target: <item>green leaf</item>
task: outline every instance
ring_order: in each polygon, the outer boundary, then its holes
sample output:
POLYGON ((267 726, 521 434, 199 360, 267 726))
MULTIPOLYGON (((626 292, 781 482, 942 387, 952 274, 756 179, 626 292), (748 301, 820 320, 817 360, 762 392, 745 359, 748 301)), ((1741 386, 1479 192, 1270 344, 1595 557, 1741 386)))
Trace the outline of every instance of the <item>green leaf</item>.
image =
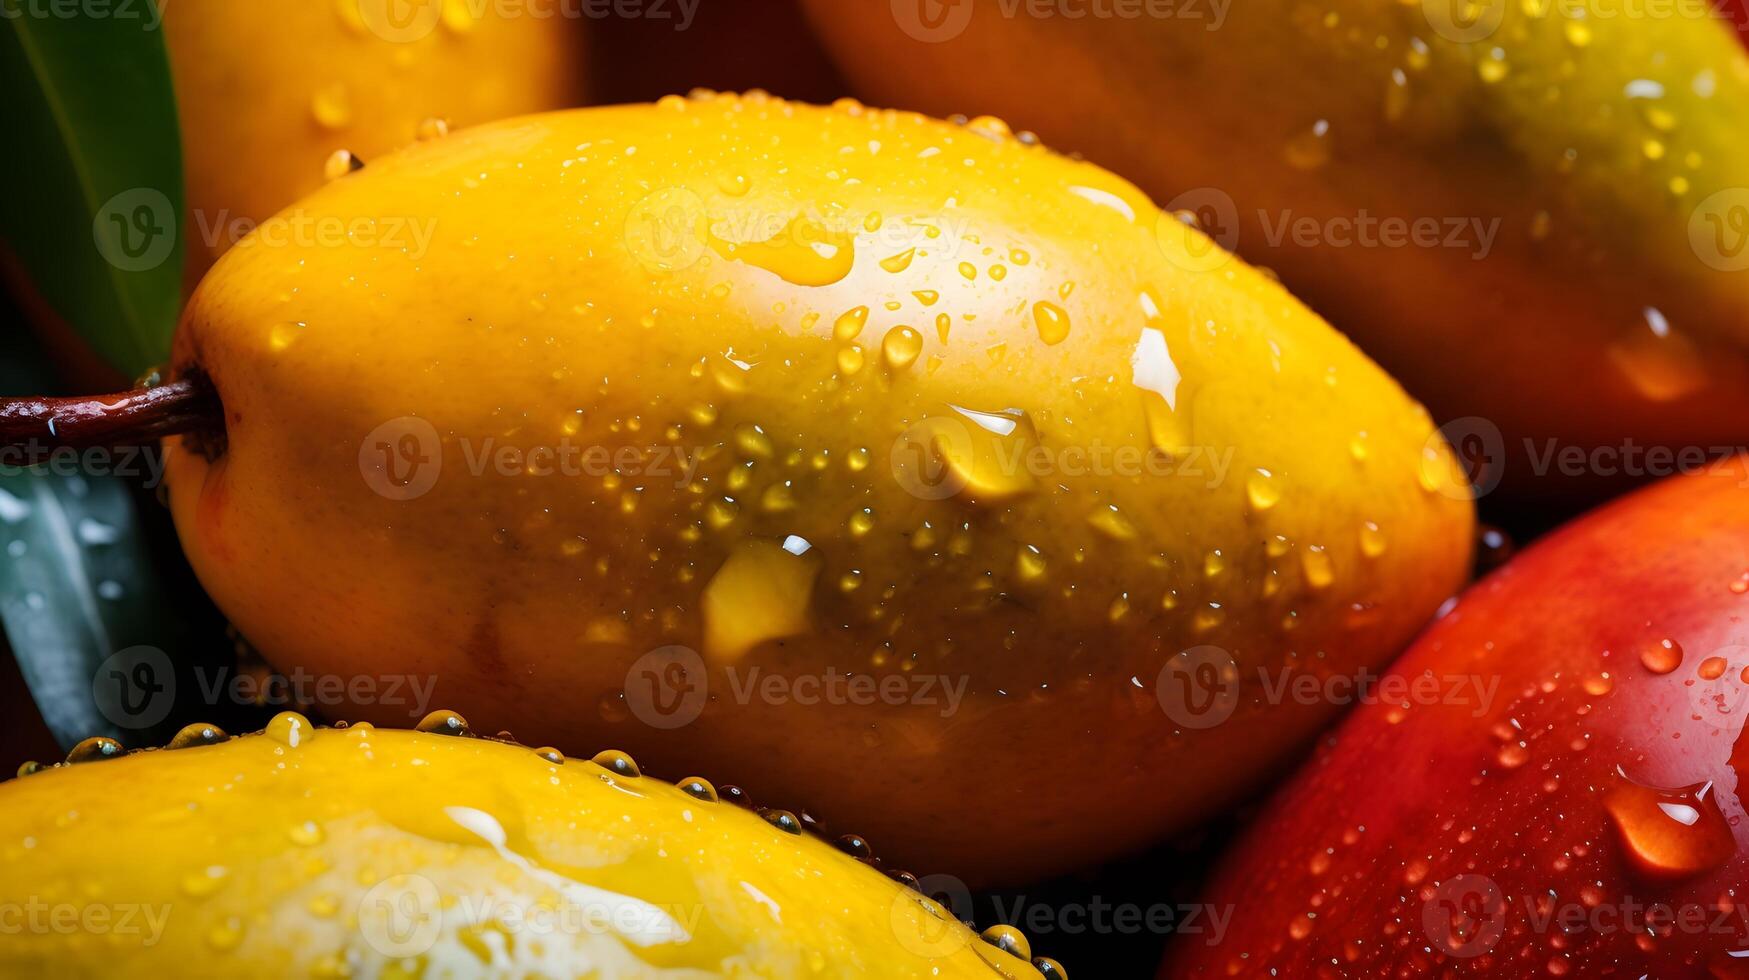
MULTIPOLYGON (((129 477, 93 474, 129 468, 125 456, 83 456, 78 460, 90 473, 80 473, 71 456, 49 467, 21 468, 12 459, 0 459, 0 620, 26 682, 48 726, 64 747, 95 734, 107 734, 131 745, 163 742, 177 692, 176 667, 168 652, 187 649, 173 600, 163 592, 162 580, 146 546, 129 477)), ((0 339, 0 394, 41 389, 52 383, 17 330, 0 339)), ((152 465, 141 459, 130 465, 150 478, 152 465)))
POLYGON ((0 156, 0 241, 44 300, 110 363, 132 377, 166 360, 180 304, 183 263, 183 179, 179 131, 169 61, 159 17, 160 3, 141 1, 103 5, 29 4, 0 0, 0 77, 7 104, 7 148, 0 156))

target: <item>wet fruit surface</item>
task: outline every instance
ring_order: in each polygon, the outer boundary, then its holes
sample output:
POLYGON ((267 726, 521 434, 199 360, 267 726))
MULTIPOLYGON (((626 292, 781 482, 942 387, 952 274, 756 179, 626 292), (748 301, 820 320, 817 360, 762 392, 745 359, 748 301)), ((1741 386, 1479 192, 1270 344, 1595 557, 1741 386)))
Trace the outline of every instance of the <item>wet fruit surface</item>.
POLYGON ((1740 976, 1749 934, 1743 903, 1745 707, 1749 702, 1749 605, 1737 584, 1749 566, 1749 495, 1737 474, 1696 475, 1659 484, 1578 521, 1527 549, 1469 592, 1392 668, 1401 678, 1478 678, 1493 697, 1446 694, 1417 703, 1368 705, 1337 729, 1299 776, 1274 799, 1218 877, 1211 901, 1234 910, 1234 931, 1218 944, 1182 942, 1165 976, 1740 976))
POLYGON ((409 144, 441 124, 467 125, 513 115, 580 104, 584 27, 569 18, 533 15, 514 6, 481 5, 451 0, 317 0, 269 7, 226 0, 181 0, 165 6, 164 28, 173 63, 185 154, 190 270, 196 274, 256 225, 322 185, 324 162, 341 149, 365 160, 409 144))
POLYGON ((467 736, 372 729, 368 724, 328 730, 290 713, 277 716, 264 733, 231 739, 211 732, 194 743, 102 760, 81 756, 0 786, 0 897, 12 912, 0 939, 0 971, 17 976, 590 976, 619 978, 766 976, 1037 978, 1026 938, 1012 929, 981 940, 932 901, 813 836, 786 832, 741 809, 598 763, 467 736))
MULTIPOLYGON (((172 447, 172 502, 188 553, 217 601, 278 668, 434 682, 438 699, 474 715, 515 717, 518 735, 567 750, 614 743, 668 769, 740 771, 760 759, 752 789, 846 816, 907 862, 1008 880, 1134 847, 1219 808, 1341 707, 1326 697, 1282 697, 1277 678, 1345 676, 1380 664, 1459 585, 1469 562, 1472 510, 1443 440, 1399 388, 1267 277, 1234 261, 1200 272, 1213 246, 1118 178, 1012 135, 998 119, 956 126, 904 113, 705 94, 642 106, 531 117, 439 138, 336 179, 300 209, 359 230, 327 244, 239 245, 200 287, 178 337, 177 369, 207 371, 226 403, 229 451, 213 460, 172 447), (1217 651, 1232 669, 1187 698, 1174 663, 1187 646, 1217 651)), ((405 725, 405 709, 365 702, 356 710, 405 725)))
POLYGON ((812 3, 814 21, 864 96, 940 113, 994 112, 1134 179, 1167 207, 1195 214, 1212 236, 1251 261, 1278 270, 1291 289, 1357 342, 1435 411, 1479 478, 1522 496, 1594 495, 1605 486, 1677 472, 1644 456, 1648 443, 1703 452, 1742 442, 1749 411, 1749 129, 1749 58, 1715 5, 1626 11, 1610 2, 1257 3, 1114 7, 1076 17, 1068 5, 812 3))

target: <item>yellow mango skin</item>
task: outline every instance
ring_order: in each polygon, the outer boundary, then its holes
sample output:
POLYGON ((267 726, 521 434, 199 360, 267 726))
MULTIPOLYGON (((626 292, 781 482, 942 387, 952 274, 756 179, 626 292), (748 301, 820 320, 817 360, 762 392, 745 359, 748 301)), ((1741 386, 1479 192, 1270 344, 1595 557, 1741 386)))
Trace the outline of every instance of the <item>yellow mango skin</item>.
POLYGON ((413 142, 421 121, 439 117, 459 126, 583 103, 583 26, 571 18, 503 15, 491 4, 476 18, 469 4, 448 0, 311 0, 289 4, 236 3, 229 0, 179 0, 164 7, 164 28, 171 58, 183 137, 187 195, 190 283, 236 240, 232 222, 261 222, 323 184, 325 162, 337 150, 346 149, 366 160, 413 142))
POLYGON ((1220 191, 1233 202, 1216 235, 1250 261, 1278 270, 1287 286, 1374 357, 1442 420, 1480 415, 1502 429, 1504 442, 1475 454, 1514 495, 1549 499, 1597 494, 1610 474, 1539 467, 1551 439, 1561 447, 1740 446, 1749 426, 1749 158, 1749 59, 1731 26, 1699 4, 1676 16, 1627 16, 1610 2, 1469 4, 1481 34, 1472 41, 1463 0, 1353 0, 1330 4, 1269 0, 1228 4, 1216 30, 1210 3, 1176 4, 1180 16, 1124 18, 1003 16, 1010 4, 953 4, 959 34, 932 44, 902 30, 889 5, 808 0, 814 23, 866 95, 942 114, 993 112, 1132 178, 1159 200, 1202 210, 1220 191), (1466 231, 1467 247, 1345 247, 1321 231, 1299 244, 1290 224, 1309 218, 1316 230, 1361 217, 1499 222, 1483 259, 1481 231, 1466 231))
POLYGON ((940 905, 812 836, 789 834, 741 806, 696 798, 650 776, 627 777, 580 758, 555 762, 527 747, 480 739, 373 728, 321 729, 288 712, 258 734, 193 748, 153 751, 51 769, 0 785, 0 896, 20 917, 0 933, 0 971, 10 976, 101 977, 536 977, 659 978, 833 976, 881 978, 1040 976, 1030 964, 983 942, 940 905))
MULTIPOLYGON (((1351 673, 1389 658, 1466 576, 1473 522, 1471 502, 1438 482, 1451 460, 1425 414, 1347 342, 1265 276, 1236 261, 1200 274, 1208 243, 1110 173, 1031 145, 906 113, 726 96, 536 116, 478 128, 383 159, 304 200, 303 211, 344 218, 416 215, 434 228, 426 249, 238 246, 200 286, 178 334, 176 369, 206 371, 227 405, 230 449, 214 463, 176 443, 168 460, 172 508, 190 560, 220 606, 280 669, 435 679, 438 700, 478 716, 513 717, 519 736, 564 747, 617 743, 664 770, 759 771, 750 788, 859 825, 897 862, 983 880, 1018 880, 1122 853, 1200 819, 1252 785, 1338 709, 1326 703, 1268 704, 1253 672, 1232 719, 1212 730, 1180 730, 1153 692, 1166 660, 1189 645, 1219 645, 1245 668, 1351 673), (701 458, 694 473, 539 476, 472 461, 504 447, 686 447, 701 458), (429 424, 442 474, 415 500, 378 495, 361 476, 360 448, 403 415, 429 424), (647 653, 672 644, 698 652, 709 699, 653 719, 647 653), (950 495, 911 494, 892 465, 912 434, 942 426, 950 495), (898 688, 831 695, 827 671, 862 673, 898 688), (1127 448, 1153 468, 1075 461, 1074 453, 1127 448), (1039 474, 1011 454, 1023 440, 1053 461, 1039 474), (905 324, 917 330, 917 357, 886 339, 905 324), (778 235, 800 214, 824 225, 801 238, 778 235), (672 237, 655 250, 646 218, 654 213, 672 237), (674 220, 695 199, 710 221, 674 220)), ((381 723, 407 719, 404 706, 352 708, 381 723)))

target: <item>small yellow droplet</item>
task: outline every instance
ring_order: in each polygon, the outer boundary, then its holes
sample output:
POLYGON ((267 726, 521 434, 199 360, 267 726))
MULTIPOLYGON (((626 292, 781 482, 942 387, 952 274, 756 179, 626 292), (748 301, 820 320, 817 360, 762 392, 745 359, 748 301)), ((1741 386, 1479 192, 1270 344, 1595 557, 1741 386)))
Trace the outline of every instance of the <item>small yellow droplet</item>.
POLYGON ((288 831, 288 837, 292 842, 301 846, 314 846, 323 842, 325 834, 321 826, 312 821, 306 821, 291 825, 288 831))
POLYGON ((839 349, 837 356, 837 362, 840 372, 846 375, 853 375, 861 371, 865 362, 864 352, 860 345, 853 345, 839 349))
POLYGON ((916 330, 908 326, 898 326, 889 331, 883 339, 882 346, 883 357, 889 369, 896 371, 904 370, 914 363, 922 351, 923 338, 916 330))
POLYGON ((1648 138, 1642 144, 1642 151, 1648 160, 1660 160, 1665 156, 1666 150, 1665 145, 1657 139, 1648 138))
POLYGON ((274 716, 267 725, 263 732, 273 740, 293 748, 297 747, 314 735, 314 731, 308 719, 299 713, 291 711, 284 711, 274 716))
POLYGON ((318 124, 328 129, 338 129, 350 124, 352 113, 349 92, 344 84, 334 83, 318 89, 311 98, 311 112, 318 124))
POLYGON ((427 117, 419 122, 415 131, 415 139, 422 142, 440 139, 448 135, 449 131, 449 122, 441 117, 427 117))
POLYGON ((1038 302, 1033 305, 1033 316, 1041 340, 1048 345, 1054 345, 1060 343, 1068 337, 1071 328, 1070 319, 1064 310, 1051 302, 1038 302))
POLYGON ((1043 578, 1047 570, 1047 561, 1035 546, 1026 545, 1021 547, 1017 553, 1016 568, 1017 574, 1022 582, 1034 582, 1043 578))
POLYGON ((329 181, 337 180, 347 175, 363 168, 363 163, 354 154, 347 150, 341 149, 333 152, 324 163, 324 178, 329 181))
POLYGON ((717 186, 724 194, 735 197, 744 196, 749 190, 751 185, 749 179, 745 174, 737 173, 718 175, 717 186))
POLYGON ((1502 80, 1509 74, 1510 68, 1500 49, 1494 49, 1490 54, 1478 62, 1477 69, 1478 75, 1484 83, 1493 84, 1502 80))
POLYGON ((274 353, 282 353, 294 345, 303 334, 307 324, 300 322, 284 322, 273 325, 269 333, 269 348, 274 353))
POLYGON ((1123 541, 1132 540, 1137 534, 1135 527, 1115 506, 1106 506, 1095 509, 1088 517, 1089 524, 1113 540, 1123 541))
POLYGON ((902 272, 909 268, 915 256, 916 248, 911 248, 882 260, 880 264, 883 269, 890 273, 897 273, 902 272))
POLYGON ((1257 468, 1247 478, 1246 488, 1248 501, 1252 510, 1258 513, 1264 512, 1274 507, 1280 500, 1281 490, 1273 473, 1265 468, 1257 468))
POLYGON ((841 342, 848 342, 858 336, 866 324, 869 314, 868 306, 858 306, 842 314, 834 321, 833 332, 834 338, 841 342))
POLYGON ((919 290, 911 293, 923 306, 931 306, 937 302, 939 298, 939 292, 932 290, 919 290))
POLYGON ((977 277, 977 269, 971 262, 961 262, 958 266, 959 275, 968 280, 975 280, 977 277))
POLYGON ((1204 575, 1208 578, 1214 578, 1222 574, 1226 568, 1226 558, 1218 548, 1208 552, 1205 556, 1203 566, 1204 575))
POLYGON ((1564 35, 1569 44, 1577 48, 1586 48, 1592 40, 1592 32, 1588 25, 1582 20, 1567 20, 1564 26, 1564 35))
POLYGON ((1321 589, 1331 584, 1334 579, 1334 568, 1330 556, 1322 546, 1312 545, 1302 552, 1301 559, 1306 581, 1313 589, 1321 589))
POLYGON ((1374 521, 1365 521, 1362 526, 1359 535, 1362 553, 1368 557, 1377 557, 1383 554, 1388 546, 1384 533, 1374 521))
POLYGON ((737 450, 745 459, 769 459, 774 453, 774 446, 770 438, 759 426, 749 423, 742 423, 734 429, 734 443, 737 450))

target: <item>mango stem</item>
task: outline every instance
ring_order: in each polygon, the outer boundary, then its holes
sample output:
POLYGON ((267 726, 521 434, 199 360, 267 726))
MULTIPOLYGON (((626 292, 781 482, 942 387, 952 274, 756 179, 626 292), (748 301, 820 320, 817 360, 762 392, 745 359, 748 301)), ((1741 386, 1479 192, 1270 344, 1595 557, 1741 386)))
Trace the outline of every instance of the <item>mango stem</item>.
POLYGON ((213 384, 201 374, 191 374, 176 380, 120 393, 85 397, 0 397, 0 446, 45 455, 58 449, 115 448, 150 445, 169 435, 223 436, 224 423, 223 409, 213 384))

